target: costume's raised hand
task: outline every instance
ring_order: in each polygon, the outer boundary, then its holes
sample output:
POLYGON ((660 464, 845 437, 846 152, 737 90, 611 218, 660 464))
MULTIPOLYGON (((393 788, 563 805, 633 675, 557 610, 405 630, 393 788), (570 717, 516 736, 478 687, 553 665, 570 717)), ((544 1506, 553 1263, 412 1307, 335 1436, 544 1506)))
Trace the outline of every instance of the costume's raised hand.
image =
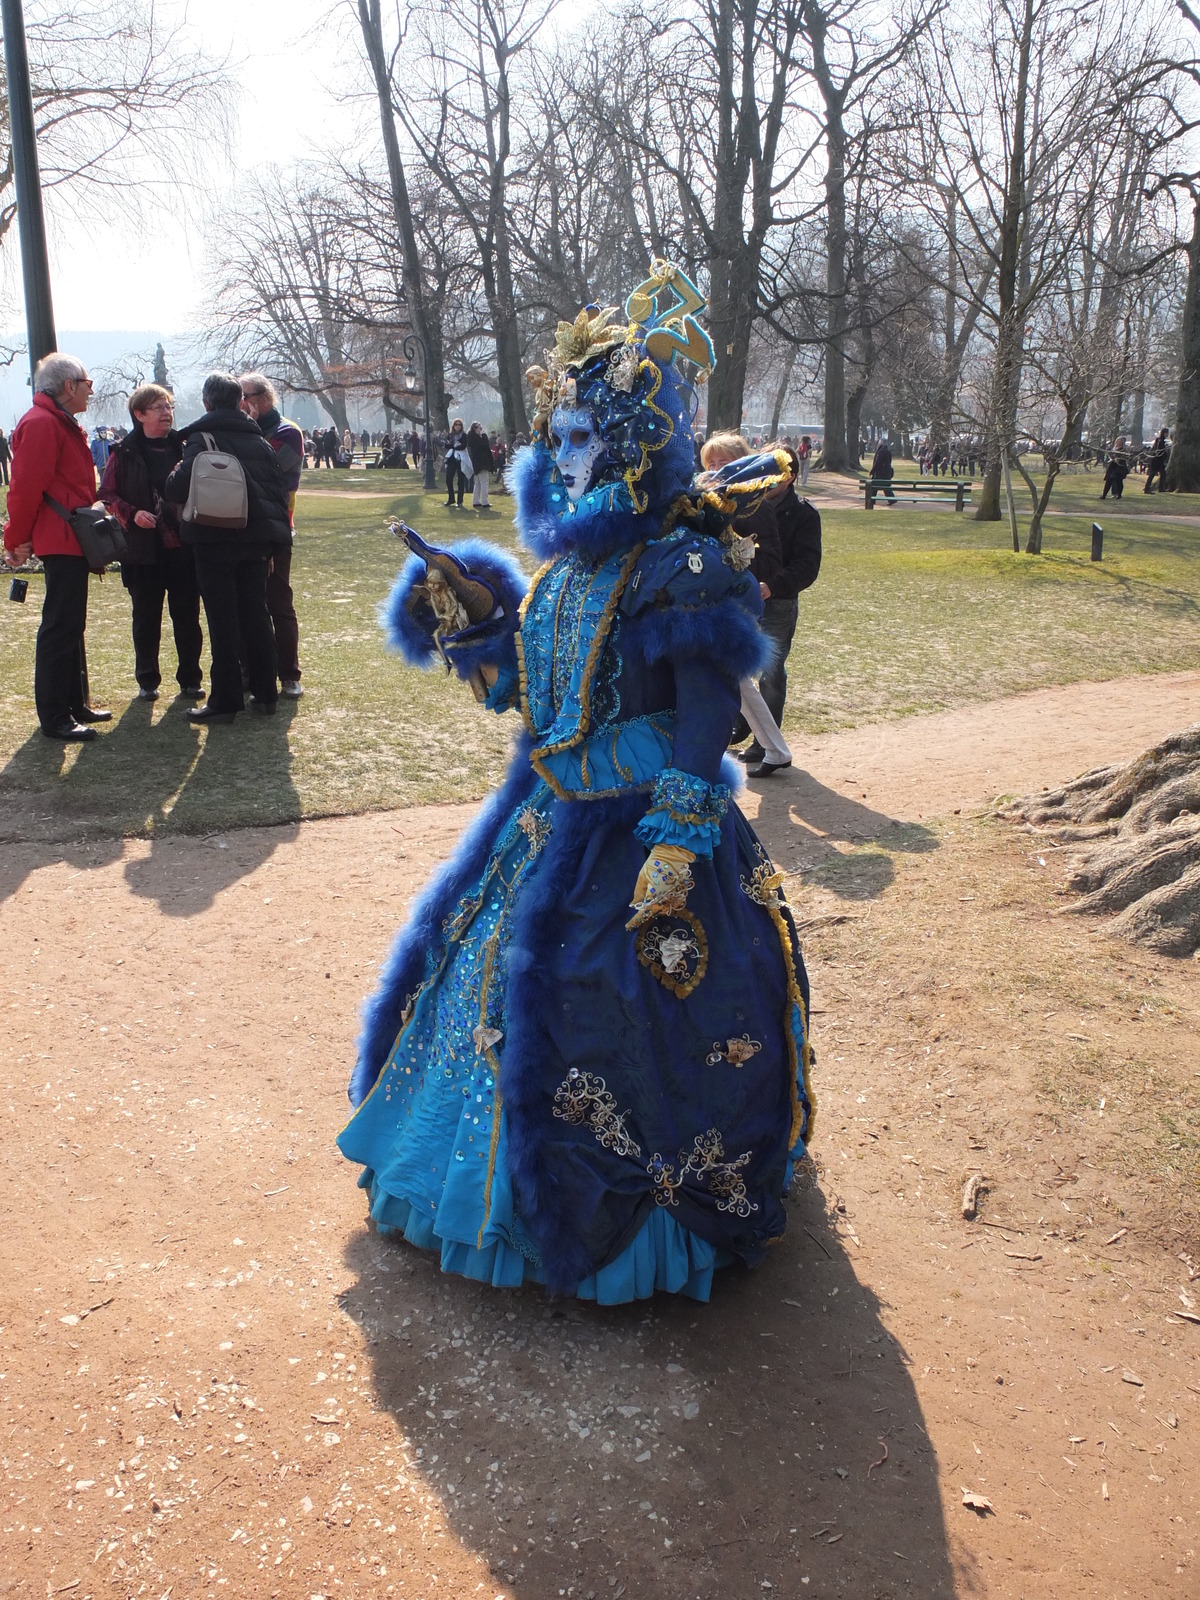
MULTIPOLYGON (((449 673, 455 665, 455 651, 478 644, 479 629, 490 621, 504 619, 504 610, 491 586, 474 575, 455 555, 428 544, 415 530, 400 522, 393 522, 390 529, 425 563, 425 581, 412 587, 407 605, 411 615, 429 629, 430 636, 449 673)), ((479 702, 483 702, 496 679, 494 670, 489 678, 487 671, 473 667, 461 673, 479 702)))
POLYGON ((638 875, 631 903, 635 913, 626 923, 626 929, 632 931, 658 916, 675 914, 683 908, 694 883, 690 868, 696 857, 691 851, 679 846, 660 844, 651 850, 638 875))

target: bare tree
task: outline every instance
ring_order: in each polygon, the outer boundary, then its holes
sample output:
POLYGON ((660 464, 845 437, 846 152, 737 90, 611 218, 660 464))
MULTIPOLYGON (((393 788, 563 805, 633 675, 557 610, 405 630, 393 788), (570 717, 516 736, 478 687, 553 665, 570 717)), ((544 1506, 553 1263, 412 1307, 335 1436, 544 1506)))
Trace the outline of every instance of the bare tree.
MULTIPOLYGON (((191 165, 170 159, 183 154, 200 129, 222 130, 219 92, 226 83, 225 64, 201 55, 190 43, 185 25, 164 26, 152 0, 132 0, 117 13, 99 0, 81 0, 66 7, 49 0, 35 0, 27 9, 26 27, 42 182, 45 188, 73 193, 103 189, 106 209, 116 205, 136 214, 148 191, 161 199, 178 191, 180 178, 186 182, 191 165), (154 164, 138 158, 154 155, 154 164)), ((16 214, 7 94, 0 101, 0 240, 8 233, 16 214)))
POLYGON ((515 75, 557 0, 443 0, 439 5, 425 4, 411 13, 418 24, 409 45, 409 61, 420 59, 420 69, 393 80, 393 101, 413 147, 455 204, 464 228, 473 239, 483 293, 490 311, 497 377, 506 433, 510 439, 527 428, 522 352, 514 285, 512 211, 514 140, 514 98, 522 86, 515 75))
POLYGON ((846 344, 849 322, 848 277, 851 244, 847 221, 848 162, 852 138, 848 123, 867 108, 866 104, 927 29, 941 7, 941 0, 923 0, 898 21, 862 5, 860 0, 802 0, 801 13, 810 51, 810 69, 821 98, 826 167, 824 180, 826 267, 824 444, 820 464, 827 470, 843 471, 851 464, 847 439, 846 344))
POLYGON ((345 246, 354 237, 343 193, 299 186, 295 175, 271 168, 247 184, 215 243, 210 275, 215 328, 214 345, 225 361, 265 367, 294 391, 313 394, 340 430, 347 426, 345 369, 355 360, 354 339, 368 303, 363 262, 345 246))
POLYGON ((404 25, 398 17, 394 37, 385 36, 380 0, 356 0, 356 8, 366 59, 377 101, 393 217, 401 245, 404 298, 413 327, 424 348, 424 381, 427 400, 435 427, 448 429, 448 419, 441 323, 431 312, 424 265, 413 216, 406 167, 402 157, 396 121, 399 97, 396 79, 398 58, 404 42, 404 25))

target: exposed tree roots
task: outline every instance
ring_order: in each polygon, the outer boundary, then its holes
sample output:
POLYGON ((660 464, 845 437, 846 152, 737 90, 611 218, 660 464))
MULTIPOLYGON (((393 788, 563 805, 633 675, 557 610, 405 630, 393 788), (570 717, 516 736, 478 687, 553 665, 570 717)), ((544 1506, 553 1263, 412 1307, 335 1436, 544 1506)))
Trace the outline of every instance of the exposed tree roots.
POLYGON ((1196 724, 1147 751, 1127 765, 1096 769, 1053 791, 1044 791, 1001 806, 998 814, 1061 842, 1081 845, 1066 879, 1066 887, 1081 896, 1070 909, 1074 912, 1115 914, 1112 931, 1169 956, 1192 956, 1200 946, 1200 724, 1196 724))

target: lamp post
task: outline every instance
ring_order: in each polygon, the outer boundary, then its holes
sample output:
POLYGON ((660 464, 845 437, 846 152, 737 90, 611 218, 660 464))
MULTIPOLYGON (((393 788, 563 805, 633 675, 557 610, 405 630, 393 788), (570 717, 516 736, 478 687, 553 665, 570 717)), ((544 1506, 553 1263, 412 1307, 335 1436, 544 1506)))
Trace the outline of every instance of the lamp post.
POLYGON ((0 22, 3 28, 12 151, 21 250, 28 347, 31 375, 38 362, 57 347, 55 330, 26 39, 21 0, 0 0, 0 22))
POLYGON ((411 391, 415 388, 416 378, 413 365, 417 347, 421 352, 422 364, 425 452, 423 467, 423 489, 429 493, 436 489, 434 469, 427 375, 427 352, 424 342, 416 332, 412 331, 405 336, 402 342, 402 350, 408 364, 405 375, 406 386, 411 391))

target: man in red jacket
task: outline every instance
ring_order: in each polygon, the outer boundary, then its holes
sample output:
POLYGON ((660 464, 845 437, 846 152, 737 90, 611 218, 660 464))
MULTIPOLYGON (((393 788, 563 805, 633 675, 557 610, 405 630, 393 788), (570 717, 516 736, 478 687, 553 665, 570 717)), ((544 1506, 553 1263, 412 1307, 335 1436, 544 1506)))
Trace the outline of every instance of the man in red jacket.
POLYGON ((68 522, 44 498, 48 494, 68 512, 95 503, 97 478, 86 433, 75 420, 89 405, 93 383, 81 361, 56 351, 39 362, 33 376, 33 405, 13 429, 13 456, 4 535, 5 557, 10 566, 20 566, 33 553, 42 560, 45 574, 45 595, 35 654, 35 702, 41 730, 47 737, 75 742, 96 738, 93 723, 111 721, 111 712, 89 707, 84 635, 86 623, 89 568, 68 522))

